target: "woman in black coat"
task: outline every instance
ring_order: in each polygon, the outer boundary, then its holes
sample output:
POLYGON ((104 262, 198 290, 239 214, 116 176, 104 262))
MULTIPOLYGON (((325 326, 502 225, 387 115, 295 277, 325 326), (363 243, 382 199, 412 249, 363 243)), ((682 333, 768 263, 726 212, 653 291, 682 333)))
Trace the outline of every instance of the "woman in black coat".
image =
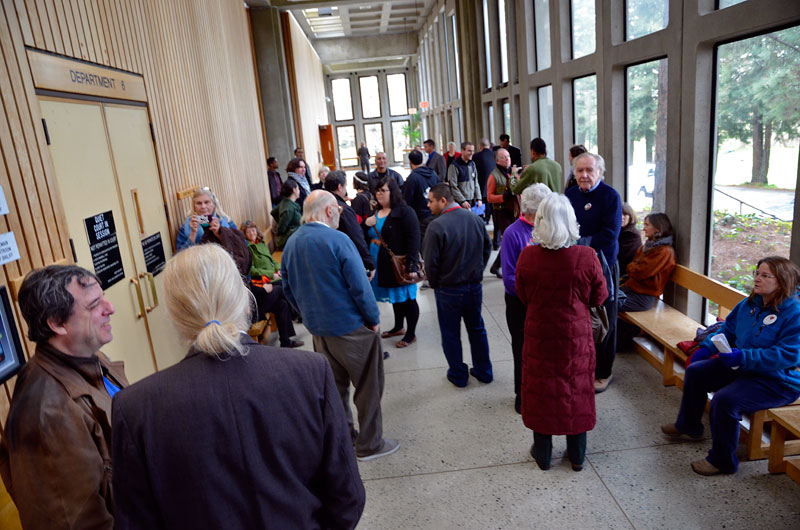
POLYGON ((364 222, 368 228, 367 237, 370 242, 370 251, 375 262, 377 273, 371 282, 377 301, 392 303, 395 319, 395 326, 390 330, 382 333, 382 339, 402 335, 402 339, 395 345, 399 348, 404 348, 416 341, 415 330, 419 315, 419 308, 416 300, 417 284, 400 284, 396 278, 390 254, 383 244, 396 255, 406 256, 406 268, 408 272, 419 272, 420 227, 415 211, 405 204, 401 190, 392 177, 383 177, 376 186, 376 196, 379 210, 364 222), (408 325, 407 329, 403 328, 404 319, 408 325))
POLYGON ((619 253, 618 258, 620 274, 624 275, 628 264, 632 262, 635 255, 638 250, 642 245, 642 236, 640 231, 637 227, 637 217, 632 207, 626 201, 622 206, 622 221, 621 228, 618 240, 619 244, 619 253))

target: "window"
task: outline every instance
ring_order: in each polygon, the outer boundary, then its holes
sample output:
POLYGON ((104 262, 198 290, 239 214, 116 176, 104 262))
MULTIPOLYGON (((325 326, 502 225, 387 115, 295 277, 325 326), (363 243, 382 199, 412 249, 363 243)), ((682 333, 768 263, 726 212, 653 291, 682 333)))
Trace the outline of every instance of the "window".
POLYGON ((627 201, 639 215, 648 211, 663 212, 665 205, 665 192, 667 129, 667 59, 662 59, 626 68, 626 87, 627 105, 626 126, 627 142, 626 146, 627 162, 626 180, 627 184, 627 201))
POLYGON ((534 8, 535 43, 536 49, 535 58, 536 56, 536 70, 543 70, 551 67, 550 27, 549 0, 533 0, 534 8))
POLYGON ((408 106, 406 86, 406 75, 401 73, 399 74, 391 74, 386 76, 389 97, 390 113, 391 116, 399 116, 408 114, 408 106))
POLYGON ((364 124, 365 140, 368 148, 373 157, 379 152, 385 152, 382 125, 381 123, 364 124))
POLYGON ((335 120, 340 121, 349 120, 353 120, 353 112, 350 81, 348 78, 332 79, 331 88, 333 100, 335 120))
POLYGON ((572 58, 575 59, 594 53, 596 48, 595 13, 595 0, 572 0, 571 5, 571 16, 572 58))
POLYGON ((462 110, 459 106, 455 110, 455 114, 454 121, 455 119, 454 134, 454 139, 457 143, 461 142, 463 137, 462 124, 462 110))
POLYGON ((668 21, 668 4, 667 0, 626 0, 626 40, 631 40, 666 28, 668 21))
POLYGON ((554 138, 555 134, 554 129, 553 106, 553 94, 552 85, 548 85, 543 87, 538 88, 537 92, 538 98, 538 109, 539 121, 538 134, 545 142, 552 157, 554 146, 554 138))
POLYGON ((718 3, 719 4, 718 9, 722 9, 741 3, 745 1, 746 0, 719 0, 718 3))
POLYGON ((450 18, 452 30, 453 48, 453 58, 452 60, 455 67, 455 98, 460 100, 460 75, 458 55, 458 37, 456 29, 456 25, 455 16, 451 14, 450 18))
POLYGON ((511 118, 510 103, 508 99, 505 99, 502 104, 503 118, 503 133, 511 135, 511 118))
POLYGON ((396 121, 391 123, 393 144, 393 156, 394 162, 402 164, 404 157, 404 151, 410 148, 406 132, 410 125, 410 121, 396 121))
POLYGON ((487 105, 488 122, 489 128, 489 137, 493 142, 497 140, 495 133, 494 109, 491 103, 487 105))
POLYGON ((492 50, 490 45, 489 18, 489 14, 487 0, 483 0, 482 6, 484 37, 484 52, 486 81, 486 88, 491 88, 493 84, 492 77, 492 65, 491 58, 492 50))
POLYGON ((591 152, 597 153, 597 79, 595 75, 584 77, 573 80, 574 127, 574 136, 573 140, 575 144, 582 144, 591 152))
POLYGON ((340 162, 343 167, 352 166, 357 166, 358 164, 355 135, 355 127, 351 125, 352 126, 341 126, 336 128, 338 143, 340 162))
POLYGON ((507 83, 509 80, 508 65, 507 33, 506 22, 506 4, 505 0, 498 0, 498 14, 500 49, 500 83, 507 83))
POLYGON ((361 97, 362 117, 366 119, 373 118, 381 117, 380 100, 377 76, 359 77, 361 97))
POLYGON ((749 292, 752 287, 752 272, 759 258, 769 255, 789 256, 794 210, 793 204, 800 153, 800 101, 797 73, 800 69, 800 26, 721 45, 717 49, 717 83, 715 109, 716 138, 711 189, 713 216, 711 220, 710 276, 744 292, 749 292))

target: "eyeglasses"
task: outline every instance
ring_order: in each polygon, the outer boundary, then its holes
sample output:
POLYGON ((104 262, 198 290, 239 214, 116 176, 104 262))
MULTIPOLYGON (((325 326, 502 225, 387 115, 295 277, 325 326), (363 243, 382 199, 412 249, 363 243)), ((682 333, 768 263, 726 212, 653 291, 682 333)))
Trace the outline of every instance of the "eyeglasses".
POLYGON ((761 273, 757 271, 753 273, 754 278, 773 279, 775 278, 775 276, 771 274, 765 273, 761 273))
POLYGON ((388 193, 391 191, 388 189, 377 189, 376 191, 376 195, 378 193, 388 193))

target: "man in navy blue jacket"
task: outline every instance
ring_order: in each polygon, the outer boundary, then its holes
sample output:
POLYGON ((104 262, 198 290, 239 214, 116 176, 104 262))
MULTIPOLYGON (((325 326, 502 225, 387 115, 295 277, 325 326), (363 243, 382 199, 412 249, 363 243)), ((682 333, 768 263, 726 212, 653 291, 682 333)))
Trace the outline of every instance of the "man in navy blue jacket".
POLYGON ((435 171, 430 168, 423 165, 423 157, 421 152, 417 151, 411 151, 408 156, 412 171, 406 179, 405 183, 402 189, 403 196, 406 204, 414 210, 418 218, 420 225, 420 242, 424 238, 425 230, 432 219, 432 215, 427 203, 429 190, 439 183, 439 178, 435 171))
POLYGON ((595 374, 595 389, 597 393, 605 391, 613 378, 612 370, 616 349, 617 299, 616 294, 619 276, 619 269, 617 261, 619 248, 618 241, 621 226, 622 210, 620 196, 616 190, 602 181, 605 169, 603 157, 590 153, 583 153, 574 159, 575 168, 574 172, 579 184, 567 190, 566 195, 573 206, 580 229, 580 238, 598 252, 602 252, 610 269, 611 283, 608 287, 609 296, 605 304, 609 322, 609 330, 603 342, 596 346, 597 358, 595 374))
POLYGON ((361 259, 352 241, 337 229, 340 217, 339 204, 329 191, 315 190, 305 198, 303 224, 289 239, 282 255, 282 273, 285 296, 301 314, 305 325, 313 337, 314 350, 326 356, 330 362, 355 443, 357 459, 365 461, 391 454, 399 449, 398 441, 383 438, 381 406, 380 402, 384 386, 383 356, 379 330, 379 311, 361 259), (360 433, 355 430, 352 414, 349 404, 349 388, 351 382, 355 385, 354 401, 358 414, 360 433))

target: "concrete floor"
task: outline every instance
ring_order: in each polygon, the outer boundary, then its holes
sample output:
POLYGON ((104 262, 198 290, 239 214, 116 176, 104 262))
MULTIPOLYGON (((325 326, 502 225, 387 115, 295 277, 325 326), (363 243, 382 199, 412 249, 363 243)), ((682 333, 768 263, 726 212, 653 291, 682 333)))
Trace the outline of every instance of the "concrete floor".
MULTIPOLYGON (((662 387, 657 371, 634 353, 619 353, 614 367, 615 379, 608 391, 597 396, 597 426, 589 433, 586 463, 582 472, 573 472, 565 455, 565 437, 554 437, 553 462, 550 471, 541 471, 528 453, 533 437, 513 408, 513 364, 505 318, 502 281, 485 273, 483 315, 488 333, 496 379, 488 386, 472 378, 465 389, 456 388, 445 379, 446 363, 441 350, 433 291, 419 291, 420 313, 416 343, 401 351, 393 347, 397 338, 383 341, 391 357, 385 361, 386 383, 383 400, 384 436, 398 439, 402 445, 398 453, 359 465, 368 498, 359 529, 496 529, 707 528, 744 529, 800 529, 800 486, 784 475, 768 475, 766 460, 742 463, 737 475, 706 478, 695 474, 688 464, 706 454, 711 441, 672 443, 660 436, 659 425, 674 421, 682 396, 679 389, 662 387)), ((383 330, 393 326, 391 306, 380 303, 383 330)), ((302 326, 296 326, 301 338, 309 345, 311 338, 302 326)), ((466 333, 462 331, 462 340, 468 353, 466 333)))

